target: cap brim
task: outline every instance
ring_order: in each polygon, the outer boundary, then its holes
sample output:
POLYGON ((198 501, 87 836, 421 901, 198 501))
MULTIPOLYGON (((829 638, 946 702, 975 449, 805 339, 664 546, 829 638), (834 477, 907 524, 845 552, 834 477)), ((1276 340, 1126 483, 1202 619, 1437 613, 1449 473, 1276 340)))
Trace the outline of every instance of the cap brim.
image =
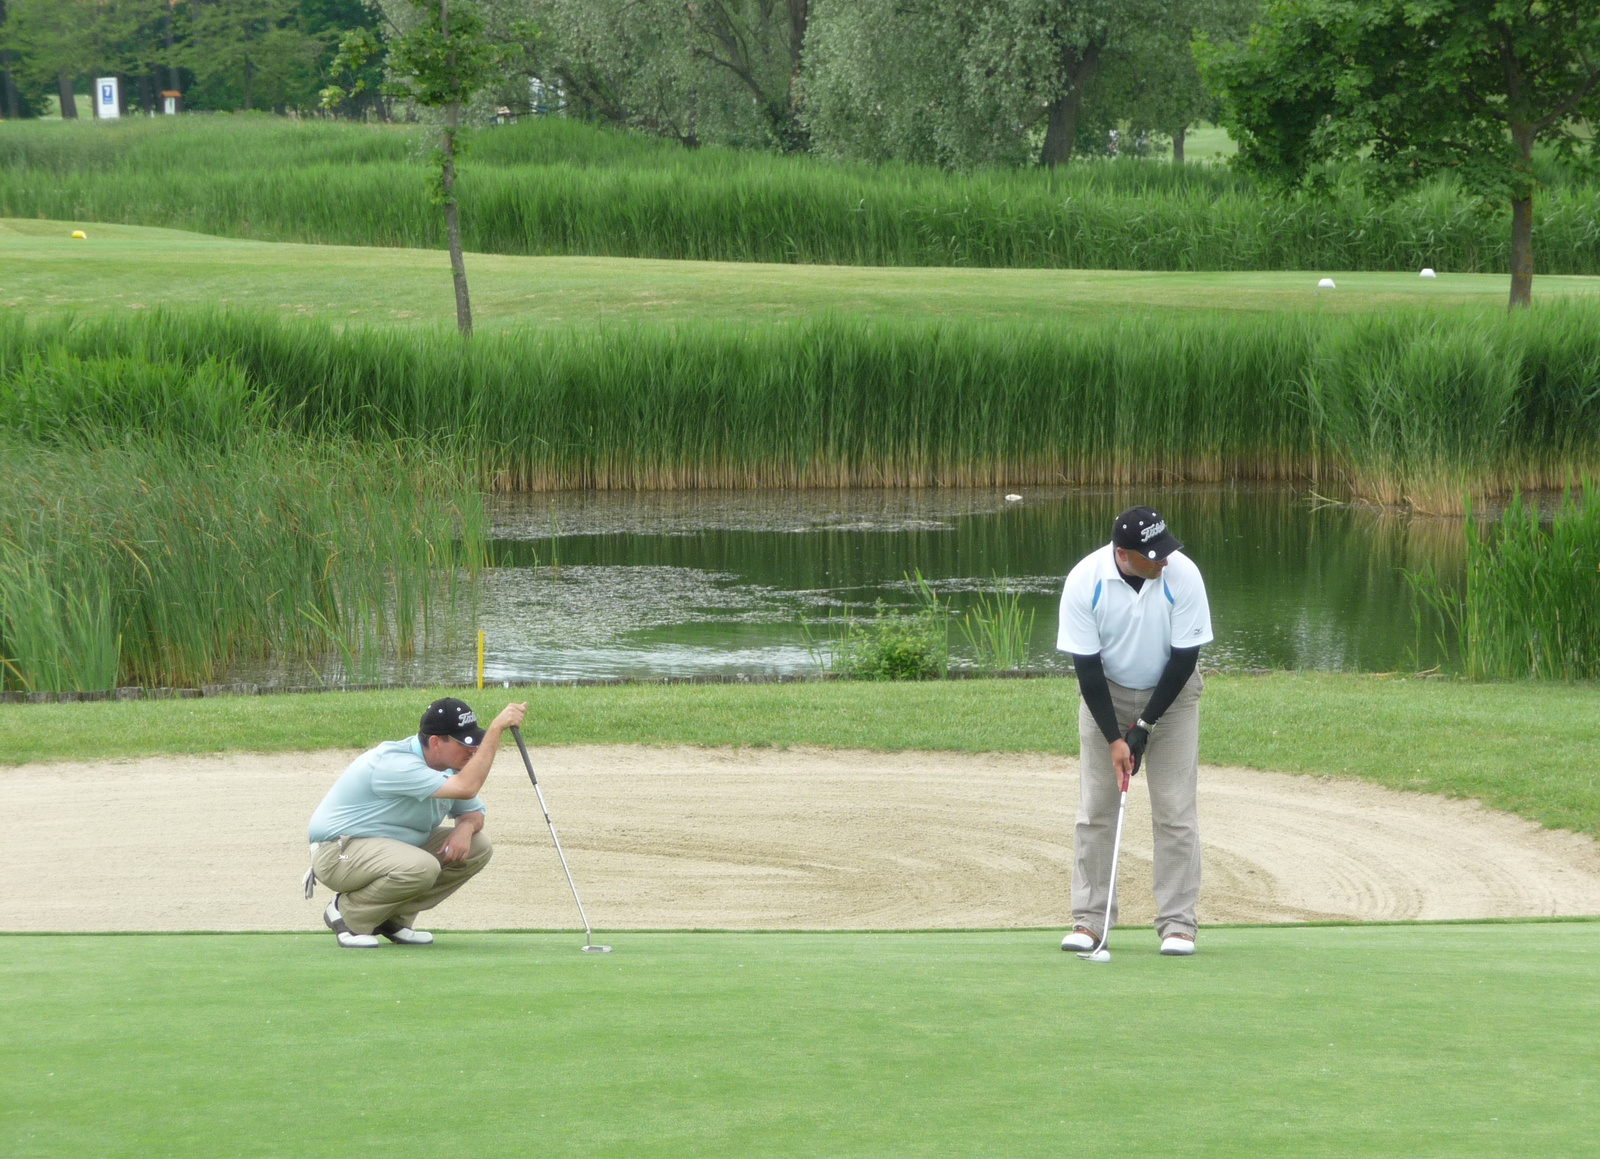
POLYGON ((1183 550, 1184 545, 1168 531, 1152 543, 1145 546, 1138 552, 1148 560, 1155 561, 1165 559, 1175 551, 1183 550))
POLYGON ((483 729, 468 729, 454 735, 456 736, 453 738, 470 747, 476 747, 480 745, 486 734, 483 729))

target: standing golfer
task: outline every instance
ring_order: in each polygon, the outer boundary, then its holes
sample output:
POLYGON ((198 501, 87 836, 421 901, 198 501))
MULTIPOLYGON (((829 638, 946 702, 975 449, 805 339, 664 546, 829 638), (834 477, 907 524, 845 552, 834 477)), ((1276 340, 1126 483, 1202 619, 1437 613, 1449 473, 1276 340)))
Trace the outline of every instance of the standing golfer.
POLYGON ((304 882, 309 899, 318 880, 336 892, 323 917, 343 948, 375 948, 380 934, 399 945, 431 945, 433 934, 413 929, 418 914, 443 902, 486 866, 493 849, 483 830, 486 809, 477 796, 493 763, 503 731, 522 722, 527 704, 510 703, 484 731, 469 705, 455 698, 437 699, 424 711, 417 736, 381 744, 357 758, 334 784, 312 816, 309 827, 312 866, 304 882), (447 816, 455 818, 451 828, 441 825, 447 816))
POLYGON ((1139 767, 1147 773, 1154 832, 1154 890, 1162 955, 1193 954, 1202 860, 1197 821, 1198 711, 1203 682, 1197 670, 1199 649, 1214 639, 1203 577, 1157 511, 1140 505, 1115 517, 1111 543, 1083 558, 1067 576, 1060 607, 1058 649, 1072 654, 1079 683, 1080 801, 1076 824, 1072 897, 1075 928, 1062 942, 1063 950, 1092 951, 1115 912, 1107 913, 1114 831, 1120 794, 1139 767))

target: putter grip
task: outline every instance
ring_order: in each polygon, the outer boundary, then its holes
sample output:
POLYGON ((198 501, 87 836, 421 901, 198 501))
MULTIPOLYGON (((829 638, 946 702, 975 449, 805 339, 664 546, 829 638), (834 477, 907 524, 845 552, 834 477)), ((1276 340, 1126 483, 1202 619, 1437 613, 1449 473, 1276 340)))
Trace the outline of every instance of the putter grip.
POLYGON ((510 729, 523 761, 531 782, 536 786, 537 780, 531 758, 521 734, 519 726, 513 725, 510 729))

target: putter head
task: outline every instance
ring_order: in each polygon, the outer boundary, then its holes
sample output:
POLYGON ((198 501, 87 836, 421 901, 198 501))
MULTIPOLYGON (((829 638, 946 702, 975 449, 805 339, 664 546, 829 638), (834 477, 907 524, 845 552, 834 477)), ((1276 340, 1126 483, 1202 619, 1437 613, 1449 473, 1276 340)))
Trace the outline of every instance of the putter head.
POLYGON ((611 946, 591 944, 586 944, 581 950, 586 953, 611 953, 611 946))
POLYGON ((1111 961, 1111 955, 1108 949, 1103 948, 1087 953, 1081 953, 1078 955, 1081 960, 1098 963, 1103 963, 1111 961))

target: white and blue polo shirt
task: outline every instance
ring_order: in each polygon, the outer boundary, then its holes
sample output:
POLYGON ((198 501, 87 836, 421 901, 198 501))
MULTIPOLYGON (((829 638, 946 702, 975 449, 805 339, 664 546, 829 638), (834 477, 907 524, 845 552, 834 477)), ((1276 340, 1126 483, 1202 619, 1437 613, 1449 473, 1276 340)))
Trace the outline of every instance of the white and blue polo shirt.
POLYGON ((1152 689, 1158 682, 1174 647, 1192 649, 1214 640, 1205 585, 1197 565, 1180 551, 1173 551, 1160 578, 1145 581, 1137 592, 1126 582, 1116 563, 1113 545, 1108 544, 1082 559, 1067 576, 1061 600, 1057 649, 1085 656, 1100 653, 1107 679, 1128 689, 1152 689))

